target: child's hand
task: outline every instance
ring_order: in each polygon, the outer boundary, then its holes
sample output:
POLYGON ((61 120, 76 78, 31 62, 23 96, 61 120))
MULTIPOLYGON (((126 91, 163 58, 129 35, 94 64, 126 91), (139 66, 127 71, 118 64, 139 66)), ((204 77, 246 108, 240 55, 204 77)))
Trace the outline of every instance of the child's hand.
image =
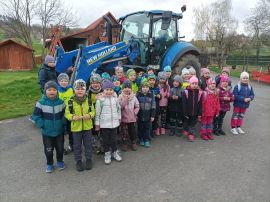
POLYGON ((178 98, 178 96, 174 95, 171 97, 175 100, 179 99, 178 98))
POLYGON ((245 98, 244 101, 246 102, 250 102, 251 99, 249 98, 245 98))
POLYGON ((228 100, 229 102, 230 98, 228 97, 224 97, 224 100, 228 100))
POLYGON ((81 120, 81 116, 74 115, 72 118, 75 122, 76 121, 81 120))
POLYGON ((84 115, 82 118, 84 119, 82 120, 87 120, 91 119, 91 116, 88 114, 84 115))
POLYGON ((159 100, 161 98, 160 94, 157 94, 156 96, 159 100))
POLYGON ((198 120, 200 123, 201 119, 201 116, 198 116, 198 120))
POLYGON ((154 121, 154 117, 151 117, 150 121, 151 120, 152 123, 154 121))
POLYGON ((95 125, 95 130, 98 131, 100 130, 100 125, 95 125))

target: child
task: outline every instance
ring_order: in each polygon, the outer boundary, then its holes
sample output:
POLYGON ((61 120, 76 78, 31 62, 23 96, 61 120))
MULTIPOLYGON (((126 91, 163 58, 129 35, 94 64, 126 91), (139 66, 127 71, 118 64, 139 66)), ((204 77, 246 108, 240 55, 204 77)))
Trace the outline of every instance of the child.
POLYGON ((180 127, 182 127, 182 118, 183 120, 182 113, 182 87, 181 89, 182 81, 181 76, 177 75, 176 74, 173 80, 173 88, 170 89, 169 100, 169 105, 170 123, 171 128, 170 131, 170 136, 174 136, 175 135, 177 126, 180 127))
POLYGON ((50 173, 54 170, 53 161, 53 152, 56 148, 57 166, 59 170, 64 170, 65 166, 63 159, 64 141, 64 116, 65 106, 64 101, 58 98, 57 84, 53 81, 48 81, 44 86, 44 94, 40 100, 36 104, 32 117, 32 119, 35 123, 36 127, 40 128, 43 140, 44 150, 47 161, 46 173, 50 173))
MULTIPOLYGON (((229 78, 230 75, 230 69, 226 67, 223 67, 223 68, 220 75, 217 75, 215 78, 217 88, 218 87, 220 83, 220 77, 223 76, 227 76, 229 78)), ((231 88, 231 80, 229 79, 229 85, 231 88)))
POLYGON ((106 80, 110 80, 111 78, 109 73, 105 72, 104 71, 101 75, 102 79, 102 81, 106 80))
POLYGON ((227 76, 221 76, 220 80, 220 84, 218 88, 219 95, 220 109, 219 116, 216 118, 214 118, 214 127, 213 131, 215 135, 219 136, 220 135, 225 135, 225 132, 222 130, 223 120, 225 116, 227 111, 230 111, 230 101, 231 103, 234 99, 234 96, 231 91, 231 89, 228 85, 229 79, 227 76))
POLYGON ((126 79, 124 75, 123 68, 124 67, 118 66, 116 66, 115 69, 115 74, 118 79, 119 79, 121 85, 126 79))
POLYGON ((126 73, 127 77, 132 83, 132 90, 135 95, 136 95, 139 89, 138 90, 138 86, 136 82, 136 73, 134 69, 129 69, 126 73))
POLYGON ((202 68, 201 71, 200 87, 202 90, 205 90, 207 86, 207 82, 206 84, 207 81, 210 77, 210 72, 208 68, 202 68))
POLYGON ((44 86, 46 82, 51 81, 57 81, 57 76, 55 68, 55 62, 54 57, 50 56, 52 55, 47 55, 45 58, 43 65, 40 70, 38 74, 38 79, 40 87, 42 94, 45 93, 44 90, 44 86))
POLYGON ((195 67, 189 66, 189 70, 188 68, 190 75, 190 77, 195 76, 196 76, 196 70, 193 68, 195 67))
POLYGON ((183 134, 186 135, 189 141, 193 142, 195 137, 194 134, 195 130, 195 126, 197 122, 197 117, 201 117, 202 111, 202 104, 201 91, 199 91, 198 83, 198 79, 196 76, 192 76, 189 80, 189 85, 186 90, 182 93, 182 103, 183 109, 182 107, 184 119, 184 130, 183 134))
POLYGON ((137 115, 139 111, 139 103, 136 97, 132 91, 131 88, 132 86, 131 81, 127 80, 123 82, 123 89, 121 94, 120 94, 118 99, 121 107, 121 123, 122 139, 123 143, 122 147, 122 151, 127 151, 128 147, 128 142, 130 139, 131 143, 131 147, 133 151, 137 150, 136 140, 137 134, 136 127, 137 115))
POLYGON ((103 143, 104 151, 105 153, 104 160, 107 165, 111 163, 111 157, 113 157, 118 162, 122 161, 122 156, 121 158, 120 153, 117 149, 117 128, 120 124, 121 116, 121 109, 116 95, 113 90, 114 86, 112 82, 108 80, 105 80, 102 85, 103 90, 103 94, 102 97, 97 100, 96 105, 96 115, 95 120, 96 130, 99 131, 100 129, 103 143))
POLYGON ((120 83, 121 85, 119 78, 117 76, 113 75, 111 78, 112 83, 113 81, 114 86, 114 90, 117 95, 120 95, 121 91, 120 83))
POLYGON ((141 88, 137 96, 140 106, 140 110, 138 114, 138 127, 139 141, 141 146, 145 146, 147 148, 151 146, 150 143, 150 138, 151 124, 154 120, 155 114, 155 107, 156 107, 154 95, 149 89, 149 83, 147 80, 143 80, 141 84, 141 88))
POLYGON ((188 88, 186 87, 189 86, 190 73, 188 69, 187 68, 183 68, 182 71, 181 75, 183 83, 182 86, 183 90, 184 89, 188 88))
POLYGON ((171 66, 165 66, 164 69, 165 74, 166 72, 166 77, 168 85, 171 87, 173 87, 173 82, 172 73, 171 66))
MULTIPOLYGON (((62 73, 57 77, 58 85, 59 98, 64 101, 66 106, 68 106, 68 100, 73 96, 74 96, 73 88, 69 85, 68 86, 69 81, 69 77, 67 74, 63 73, 62 73)), ((69 140, 69 145, 67 149, 64 149, 64 155, 66 155, 73 151, 73 139, 72 134, 70 129, 71 125, 70 121, 67 121, 66 123, 65 134, 68 134, 69 140)))
POLYGON ((161 97, 159 101, 160 122, 159 128, 156 130, 160 130, 156 133, 158 134, 165 135, 166 131, 166 125, 167 115, 168 99, 170 91, 170 87, 167 83, 167 79, 166 74, 165 72, 160 72, 158 76, 159 76, 159 83, 160 95, 161 97))
POLYGON ((207 87, 205 91, 203 92, 202 105, 202 113, 201 122, 200 137, 204 140, 212 140, 214 139, 212 134, 213 126, 213 118, 217 117, 219 116, 220 106, 219 101, 218 92, 216 88, 216 83, 214 79, 210 77, 207 81, 207 87))
POLYGON ((240 76, 240 82, 234 88, 233 93, 235 98, 234 102, 234 106, 233 113, 231 120, 231 132, 235 135, 241 134, 245 134, 245 132, 240 128, 243 124, 243 120, 246 110, 249 106, 250 102, 253 101, 255 96, 253 90, 252 86, 249 83, 249 74, 246 72, 242 72, 240 76))
POLYGON ((153 139, 155 134, 159 136, 161 131, 157 130, 159 126, 158 122, 159 110, 159 101, 161 97, 160 94, 160 90, 157 84, 156 83, 156 76, 153 74, 149 74, 148 77, 150 91, 154 94, 156 106, 155 114, 155 118, 152 125, 152 129, 150 133, 150 134, 153 139))
POLYGON ((65 112, 65 116, 71 123, 71 129, 73 136, 73 143, 74 155, 76 163, 76 169, 80 172, 84 170, 88 170, 92 169, 92 137, 91 130, 93 127, 92 119, 94 118, 95 114, 95 109, 91 99, 89 99, 86 90, 86 85, 85 80, 79 79, 75 81, 73 86, 75 94, 68 102, 68 106, 66 108, 65 112), (85 167, 83 166, 82 161, 82 144, 84 145, 85 157, 86 158, 85 167))
POLYGON ((155 70, 153 66, 147 66, 147 73, 148 75, 153 74, 155 74, 155 70))

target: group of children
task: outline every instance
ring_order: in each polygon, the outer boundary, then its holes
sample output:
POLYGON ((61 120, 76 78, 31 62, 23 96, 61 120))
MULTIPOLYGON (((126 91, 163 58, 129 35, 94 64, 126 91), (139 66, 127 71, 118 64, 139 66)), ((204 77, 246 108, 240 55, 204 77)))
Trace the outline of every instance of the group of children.
MULTIPOLYGON (((171 136, 184 134, 190 142, 195 140, 195 127, 198 121, 200 122, 200 137, 204 140, 212 140, 214 135, 226 135, 222 128, 223 122, 226 112, 230 110, 230 102, 234 102, 234 108, 231 123, 232 131, 234 135, 245 133, 241 128, 245 112, 254 97, 253 90, 249 83, 249 76, 247 72, 241 72, 240 81, 231 91, 231 83, 229 77, 229 70, 224 68, 221 74, 214 79, 210 77, 210 71, 206 68, 202 68, 200 81, 196 76, 196 70, 190 66, 182 69, 181 75, 172 75, 171 67, 167 66, 156 75, 155 69, 149 66, 146 73, 142 72, 137 74, 133 68, 124 73, 122 66, 116 66, 115 75, 111 76, 107 73, 99 74, 93 73, 88 81, 79 79, 74 82, 73 86, 69 86, 69 76, 63 72, 58 76, 56 81, 52 80, 40 83, 43 94, 41 100, 37 102, 33 113, 32 119, 41 130, 47 163, 46 172, 50 173, 54 170, 53 159, 53 150, 56 149, 57 167, 60 171, 65 168, 63 154, 73 151, 77 170, 80 171, 92 169, 92 159, 93 151, 104 153, 104 164, 110 164, 112 159, 122 161, 121 153, 118 147, 118 138, 121 137, 121 151, 127 151, 130 145, 132 151, 137 151, 137 143, 147 148, 151 146, 152 137, 163 135, 167 132, 171 136), (64 134, 69 134, 69 147, 64 150, 64 134), (84 146, 85 158, 85 164, 82 160, 82 145, 84 146), (182 127, 184 132, 179 132, 182 127)), ((44 64, 51 72, 54 65, 54 58, 47 56, 44 64)), ((41 74, 46 75, 46 70, 41 74)))

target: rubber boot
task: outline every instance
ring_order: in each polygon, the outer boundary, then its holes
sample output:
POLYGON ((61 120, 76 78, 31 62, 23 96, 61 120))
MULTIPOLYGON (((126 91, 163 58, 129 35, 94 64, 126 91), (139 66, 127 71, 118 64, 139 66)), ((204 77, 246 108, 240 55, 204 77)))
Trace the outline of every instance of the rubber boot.
POLYGON ((208 141, 209 140, 208 136, 204 133, 203 133, 200 135, 201 139, 208 141))

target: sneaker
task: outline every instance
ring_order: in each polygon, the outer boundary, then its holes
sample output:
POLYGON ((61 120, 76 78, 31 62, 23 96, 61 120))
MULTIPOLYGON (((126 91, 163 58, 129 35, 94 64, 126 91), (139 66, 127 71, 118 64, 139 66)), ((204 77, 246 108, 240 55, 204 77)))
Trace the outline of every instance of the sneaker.
POLYGON ((62 162, 57 162, 57 166, 58 170, 64 170, 65 168, 65 164, 62 160, 62 162))
POLYGON ((226 135, 226 133, 221 129, 217 132, 221 135, 226 135))
POLYGON ((156 133, 157 137, 158 136, 162 135, 160 133, 160 128, 157 128, 156 133))
POLYGON ((151 144, 149 141, 146 141, 144 144, 145 147, 148 148, 152 145, 151 144))
POLYGON ((128 146, 125 144, 123 144, 121 148, 121 150, 125 152, 128 151, 128 146))
POLYGON ((115 160, 119 162, 122 161, 122 158, 119 151, 117 150, 115 151, 114 151, 112 155, 115 160))
POLYGON ((81 160, 79 160, 78 162, 77 160, 76 166, 76 170, 80 172, 84 170, 83 164, 81 160))
POLYGON ((144 146, 145 144, 143 140, 141 140, 139 144, 141 145, 139 146, 144 146))
POLYGON ((232 128, 231 131, 233 135, 238 135, 239 134, 236 128, 232 128))
POLYGON ((206 141, 209 140, 208 136, 206 134, 202 134, 200 135, 201 139, 206 140, 206 141))
POLYGON ((108 165, 111 163, 111 152, 105 152, 104 159, 105 164, 108 165))
POLYGON ((133 151, 137 151, 137 144, 135 143, 131 145, 132 152, 133 151))
POLYGON ((54 169, 54 166, 52 165, 47 165, 46 169, 46 173, 52 173, 54 169))
POLYGON ((207 136, 209 140, 213 140, 214 138, 212 134, 210 133, 208 133, 207 136))
POLYGON ((241 134, 245 134, 245 132, 240 128, 242 127, 238 127, 237 130, 238 133, 241 134))
POLYGON ((166 129, 165 128, 161 128, 160 130, 160 134, 163 135, 165 135, 166 131, 166 129))
POLYGON ((195 138, 193 134, 189 134, 188 136, 188 140, 191 142, 193 142, 195 138))
POLYGON ((85 165, 85 170, 91 170, 92 168, 92 160, 91 159, 87 159, 85 165))

